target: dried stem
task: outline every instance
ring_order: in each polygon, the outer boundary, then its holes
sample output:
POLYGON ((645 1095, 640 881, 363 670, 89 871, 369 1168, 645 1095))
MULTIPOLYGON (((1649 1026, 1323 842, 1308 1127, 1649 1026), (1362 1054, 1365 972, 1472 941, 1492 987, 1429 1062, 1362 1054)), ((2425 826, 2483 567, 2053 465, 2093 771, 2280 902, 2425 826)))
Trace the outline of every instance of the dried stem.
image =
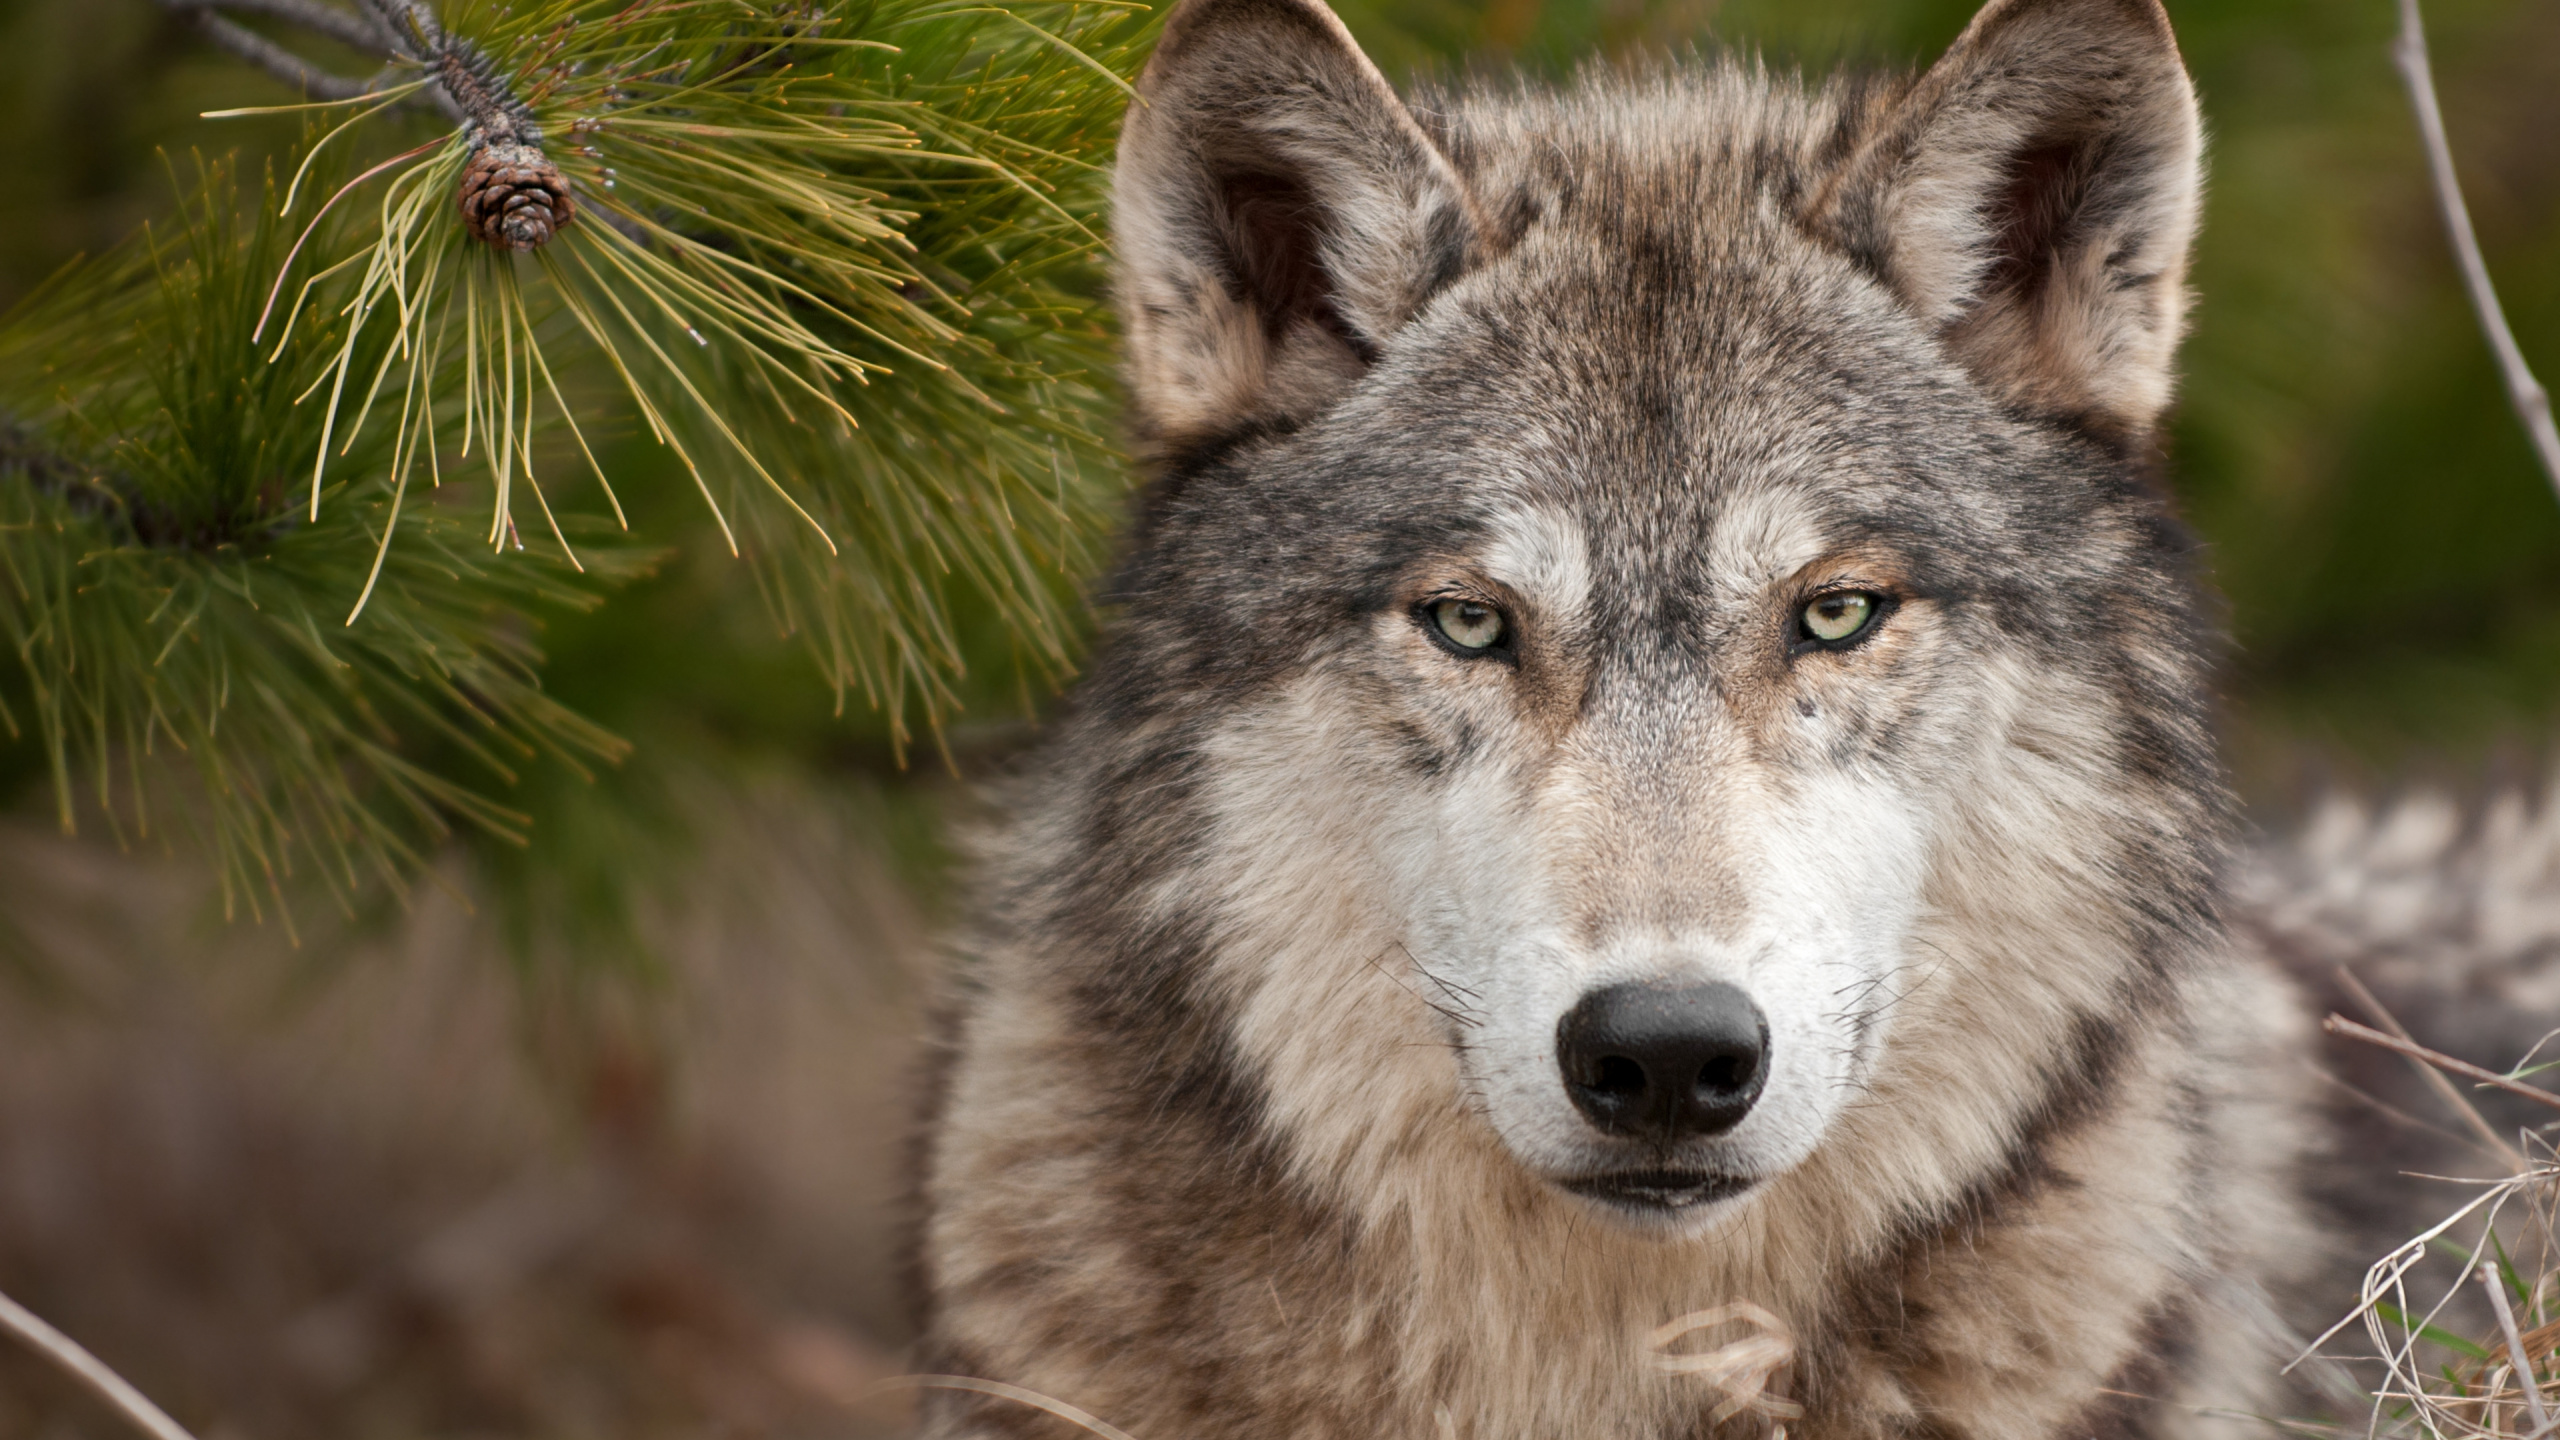
POLYGON ((909 1387, 977 1392, 1001 1398, 1054 1415, 1106 1440, 1135 1440, 1128 1433, 1066 1402, 1009 1383, 964 1376, 921 1374, 895 1377, 875 1385, 874 1390, 909 1387))
POLYGON ((2516 1081, 2511 1078, 2357 1023, 2333 1013, 2324 1021, 2323 1029, 2330 1033, 2372 1044, 2418 1059, 2438 1068, 2529 1099, 2555 1109, 2560 1109, 2560 1095, 2516 1081))
POLYGON ((2498 301, 2459 185, 2434 84, 2417 0, 2399 0, 2401 27, 2393 48, 2394 60, 2408 88, 2448 234, 2479 322, 2499 363, 2509 396, 2556 491, 2560 491, 2560 427, 2556 427, 2549 396, 2528 367, 2498 301))
MULTIPOLYGON (((2528 1167, 2524 1156, 2500 1135, 2470 1100, 2421 1054, 2403 1050, 2424 1081, 2463 1119, 2513 1172, 2521 1173, 2528 1167)), ((2398 1041, 2415 1048, 2414 1038, 2345 965, 2339 965, 2335 972, 2345 990, 2398 1041)))
POLYGON ((0 1329, 6 1330, 64 1371, 155 1440, 194 1440, 188 1431, 86 1349, 4 1294, 0 1294, 0 1329))
POLYGON ((2526 1351, 2496 1263, 2487 1261, 2481 1265, 2479 1275, 2502 1327, 2512 1365, 2525 1398, 2530 1419, 2537 1434, 2550 1429, 2550 1423, 2535 1375, 2533 1361, 2526 1351))

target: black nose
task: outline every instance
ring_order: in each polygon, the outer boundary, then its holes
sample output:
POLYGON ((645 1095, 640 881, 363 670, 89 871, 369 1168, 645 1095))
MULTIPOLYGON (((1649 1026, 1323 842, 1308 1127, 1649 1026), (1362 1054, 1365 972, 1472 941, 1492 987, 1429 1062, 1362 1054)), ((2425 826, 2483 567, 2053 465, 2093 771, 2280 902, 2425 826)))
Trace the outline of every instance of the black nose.
POLYGON ((1586 995, 1560 1022, 1557 1046, 1566 1089, 1577 1109, 1602 1132, 1665 1142, 1720 1133, 1738 1124, 1756 1101, 1765 1079, 1768 1038, 1764 1015, 1745 993, 1730 984, 1674 985, 1628 983, 1586 995))

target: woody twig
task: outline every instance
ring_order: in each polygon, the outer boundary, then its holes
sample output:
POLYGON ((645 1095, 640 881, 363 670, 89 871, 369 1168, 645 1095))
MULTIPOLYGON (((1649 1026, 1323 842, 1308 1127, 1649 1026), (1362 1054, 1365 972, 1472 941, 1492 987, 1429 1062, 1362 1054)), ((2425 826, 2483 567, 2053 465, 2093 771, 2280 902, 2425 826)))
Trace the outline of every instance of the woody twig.
POLYGON ((2324 1031, 2394 1051, 2445 1071, 2555 1109, 2560 1109, 2560 1095, 2397 1037, 2357 1023, 2333 1013, 2322 1023, 2324 1031))
MULTIPOLYGON (((188 17, 207 41, 318 100, 358 99, 397 84, 397 76, 388 70, 363 78, 335 74, 315 64, 287 46, 239 22, 234 16, 252 16, 276 20, 362 52, 387 57, 401 53, 395 41, 370 15, 342 9, 319 0, 163 0, 170 10, 188 17)), ((433 97, 457 123, 463 118, 441 95, 433 97)))
POLYGON ((155 1440, 194 1440, 193 1436, 142 1393, 80 1345, 6 1295, 0 1293, 0 1330, 10 1333, 155 1440))
POLYGON ((2401 27, 2393 48, 2394 61, 2409 89, 2439 205, 2463 280, 2483 331, 2497 359, 2511 401, 2556 492, 2560 490, 2560 427, 2556 427, 2549 396, 2526 363, 2494 290, 2454 168, 2446 129, 2434 86, 2424 30, 2417 0, 2399 0, 2401 27))

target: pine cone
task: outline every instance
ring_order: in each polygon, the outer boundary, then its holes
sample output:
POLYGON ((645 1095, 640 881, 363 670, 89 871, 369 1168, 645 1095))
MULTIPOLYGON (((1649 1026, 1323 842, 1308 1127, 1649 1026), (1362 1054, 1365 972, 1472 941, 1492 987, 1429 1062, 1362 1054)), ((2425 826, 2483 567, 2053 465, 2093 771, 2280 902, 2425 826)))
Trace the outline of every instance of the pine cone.
POLYGON ((460 208, 473 234, 493 247, 523 251, 535 250, 572 222, 576 212, 567 180, 538 147, 509 142, 482 145, 468 160, 460 182, 460 208))

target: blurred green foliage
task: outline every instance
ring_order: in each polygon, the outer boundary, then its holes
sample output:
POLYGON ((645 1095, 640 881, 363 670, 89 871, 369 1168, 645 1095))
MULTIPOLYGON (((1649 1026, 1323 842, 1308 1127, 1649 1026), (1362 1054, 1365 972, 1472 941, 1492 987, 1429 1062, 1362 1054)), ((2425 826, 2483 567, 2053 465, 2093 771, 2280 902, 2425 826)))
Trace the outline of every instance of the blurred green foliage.
MULTIPOLYGON (((2533 465, 2451 267, 2387 44, 2394 24, 2389 0, 2168 0, 2212 125, 2213 182, 2169 467, 2232 608, 2231 727, 2244 784, 2274 794, 2306 753, 2389 774, 2426 755, 2462 766, 2503 745, 2537 752, 2560 691, 2560 618, 2535 599, 2560 579, 2560 507, 2533 465)), ((635 425, 598 438, 640 535, 686 538, 659 568, 590 613, 552 615, 539 635, 548 694, 632 744, 631 758, 591 778, 556 761, 531 765, 505 800, 530 818, 531 846, 469 838, 520 953, 613 974, 646 973, 645 899, 685 864, 676 795, 685 784, 751 772, 861 796, 915 876, 936 874, 936 777, 1004 747, 1055 693, 1049 676, 1019 671, 995 601, 956 582, 949 598, 961 673, 950 750, 905 769, 889 718, 838 698, 758 593, 753 572, 701 531, 690 482, 635 425)), ((76 252, 101 250, 174 202, 155 150, 282 154, 293 133, 282 121, 202 122, 198 110, 291 100, 282 86, 202 47, 184 20, 146 0, 5 0, 0 23, 0 300, 16 299, 76 252)), ((1973 0, 1347 0, 1344 17, 1389 73, 1519 65, 1562 76, 1588 56, 1734 43, 1801 66, 1922 64, 1963 26, 1973 0)), ((2431 0, 2428 16, 2452 134, 2489 260, 2524 348, 2548 379, 2560 371, 2560 0, 2431 0)), ((0 751, 0 778, 31 783, 43 769, 24 741, 0 751)))

